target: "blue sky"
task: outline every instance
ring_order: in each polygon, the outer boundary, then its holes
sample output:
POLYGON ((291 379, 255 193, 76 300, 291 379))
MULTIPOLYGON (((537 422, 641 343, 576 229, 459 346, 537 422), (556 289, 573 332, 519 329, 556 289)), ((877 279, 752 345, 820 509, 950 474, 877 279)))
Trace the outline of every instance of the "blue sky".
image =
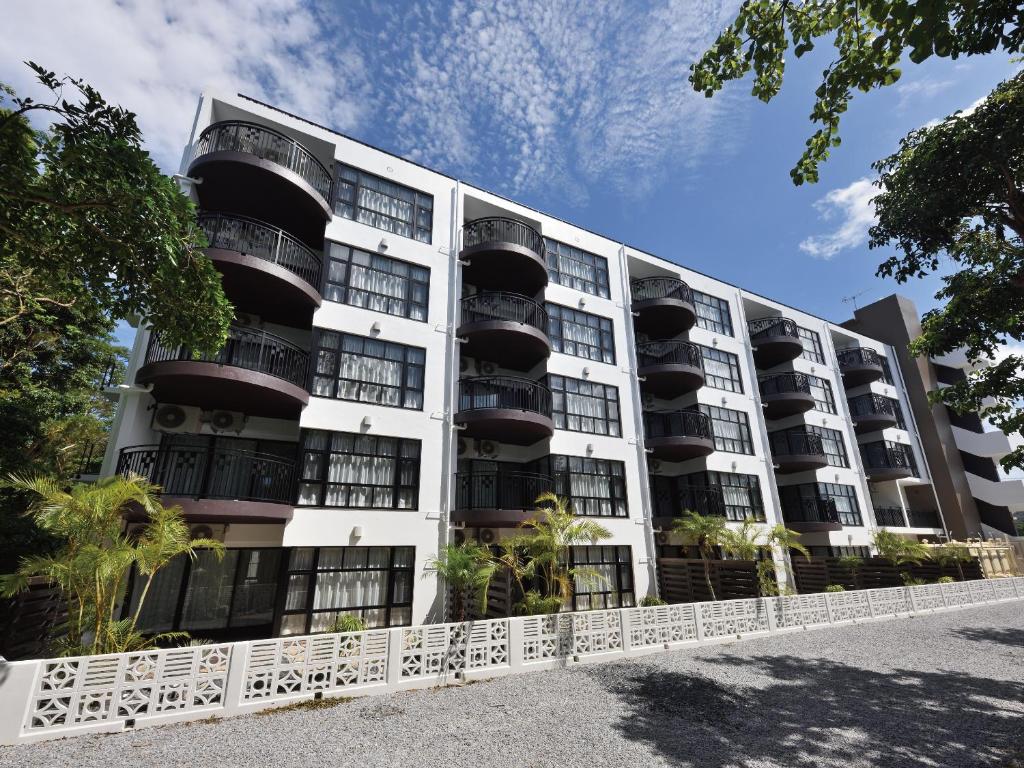
POLYGON ((616 2, 371 2, 316 4, 294 0, 247 1, 153 0, 142 2, 91 0, 87 14, 72 0, 39 0, 7 6, 0 34, 0 80, 28 89, 24 58, 85 78, 109 98, 138 113, 151 153, 168 173, 176 170, 200 90, 208 86, 243 92, 645 250, 836 321, 850 316, 849 295, 864 304, 900 289, 926 310, 939 283, 934 279, 899 286, 874 277, 874 268, 887 254, 867 249, 873 161, 891 153, 905 132, 975 102, 1016 69, 1004 55, 908 66, 899 84, 881 92, 857 95, 842 127, 843 144, 823 168, 819 184, 793 187, 788 174, 812 129, 807 117, 828 50, 791 62, 782 94, 768 106, 751 98, 748 84, 734 84, 710 101, 692 92, 686 80, 688 65, 731 17, 734 1, 684 0, 624 4, 616 2))

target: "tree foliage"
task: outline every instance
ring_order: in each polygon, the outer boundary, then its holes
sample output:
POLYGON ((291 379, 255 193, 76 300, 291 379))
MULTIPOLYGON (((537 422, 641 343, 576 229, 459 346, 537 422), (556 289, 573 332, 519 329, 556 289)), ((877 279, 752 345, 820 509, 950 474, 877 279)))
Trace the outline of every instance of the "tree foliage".
MULTIPOLYGON (((486 613, 488 589, 497 567, 487 548, 476 543, 467 541, 460 544, 448 544, 442 552, 428 561, 428 568, 433 569, 438 577, 452 590, 453 609, 452 614, 453 621, 462 622, 466 620, 466 598, 479 601, 480 614, 486 613)), ((431 573, 424 573, 424 578, 430 577, 431 573)))
POLYGON ((839 125, 855 90, 865 92, 895 83, 902 73, 899 66, 904 55, 916 64, 934 56, 952 59, 995 51, 1019 52, 1024 38, 1024 14, 1019 3, 995 0, 745 0, 735 18, 691 68, 690 81, 695 90, 711 97, 728 82, 753 74, 752 94, 767 103, 781 90, 789 51, 797 60, 822 43, 834 47, 834 58, 824 70, 810 118, 818 128, 806 142, 806 150, 790 173, 795 184, 818 181, 818 165, 828 158, 830 150, 840 144, 839 125))

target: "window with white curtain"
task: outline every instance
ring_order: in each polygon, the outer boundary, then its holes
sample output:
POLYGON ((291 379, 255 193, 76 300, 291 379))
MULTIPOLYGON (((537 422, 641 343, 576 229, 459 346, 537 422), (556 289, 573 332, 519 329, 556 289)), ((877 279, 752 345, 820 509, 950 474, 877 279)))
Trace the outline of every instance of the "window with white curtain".
POLYGON ((727 519, 741 521, 748 518, 764 521, 765 517, 762 495, 758 477, 754 475, 738 473, 709 471, 707 477, 709 483, 721 487, 723 495, 727 519))
POLYGON ((728 302, 719 298, 693 289, 692 293, 696 316, 696 326, 717 333, 734 336, 728 302))
POLYGON ((743 387, 738 356, 734 354, 703 345, 697 345, 701 352, 705 376, 705 385, 713 388, 742 393, 743 387))
POLYGON ((334 210, 335 214, 379 229, 426 243, 431 242, 433 196, 343 164, 339 164, 335 188, 334 210))
POLYGON ((609 279, 607 259, 561 242, 545 237, 545 250, 550 282, 606 298, 609 298, 609 279))
POLYGON ((377 509, 414 509, 418 508, 419 472, 421 444, 418 440, 375 435, 308 430, 303 433, 302 442, 298 505, 308 506, 377 509))
POLYGON ((556 429, 614 436, 621 436, 619 413, 618 391, 616 387, 557 375, 549 375, 548 384, 552 394, 552 415, 556 429))
POLYGON ((328 246, 327 270, 323 294, 327 300, 420 321, 427 321, 430 269, 379 254, 360 250, 340 243, 330 242, 328 246))
POLYGON ((573 546, 570 551, 570 567, 586 571, 575 579, 572 610, 604 609, 633 606, 635 601, 631 555, 631 546, 573 546))
POLYGON ((820 436, 826 458, 830 466, 843 467, 849 467, 849 462, 843 438, 840 431, 814 425, 793 428, 797 432, 806 431, 820 436))
POLYGON ((595 361, 614 364, 615 360, 613 328, 611 319, 548 302, 546 306, 549 318, 549 337, 554 351, 595 361))
POLYGON ((553 477, 555 493, 570 500, 576 516, 628 517, 626 494, 625 467, 623 462, 596 458, 553 454, 540 461, 540 471, 553 477))
POLYGON ((837 410, 831 385, 829 381, 823 378, 811 375, 806 375, 815 404, 814 410, 835 414, 837 410))
POLYGON ((715 449, 720 451, 754 455, 748 417, 745 412, 703 404, 697 406, 699 411, 707 415, 711 420, 715 449))
POLYGON ((419 410, 423 408, 424 369, 426 353, 425 349, 371 338, 319 329, 314 343, 316 358, 311 393, 317 396, 419 410))

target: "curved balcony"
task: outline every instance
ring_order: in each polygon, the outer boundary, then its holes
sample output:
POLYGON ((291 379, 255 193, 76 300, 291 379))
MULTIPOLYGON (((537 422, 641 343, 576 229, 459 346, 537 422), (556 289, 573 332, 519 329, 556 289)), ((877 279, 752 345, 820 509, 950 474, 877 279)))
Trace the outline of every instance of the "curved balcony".
POLYGON ((555 486, 553 480, 548 474, 502 470, 487 472, 458 472, 455 477, 455 503, 451 518, 455 522, 461 522, 473 527, 514 527, 537 514, 536 499, 543 493, 552 491, 555 486))
POLYGON ((911 447, 900 443, 883 441, 872 443, 861 444, 860 449, 866 473, 870 482, 882 482, 909 478, 916 476, 916 468, 911 447))
POLYGON ((202 184, 195 187, 202 208, 211 211, 239 211, 292 233, 308 245, 318 247, 323 238, 324 225, 331 217, 332 173, 308 150, 297 141, 268 127, 244 121, 225 121, 212 124, 200 134, 188 171, 189 176, 202 178, 202 184))
POLYGON ((225 291, 239 311, 258 314, 269 322, 292 324, 297 320, 308 321, 313 310, 322 304, 319 290, 321 274, 321 256, 282 230, 256 220, 240 216, 211 213, 201 213, 197 222, 205 234, 208 242, 207 254, 221 272, 225 291))
POLYGON ((803 351, 803 344, 794 321, 787 318, 777 317, 769 317, 748 321, 748 330, 749 336, 753 349, 753 357, 758 368, 770 368, 781 363, 790 361, 800 356, 803 351))
POLYGON ((638 332, 665 337, 674 336, 692 328, 696 319, 691 288, 684 282, 676 278, 662 277, 649 277, 631 280, 631 310, 635 313, 634 326, 638 332))
POLYGON ((686 512, 695 512, 703 516, 727 517, 727 507, 722 486, 715 484, 708 486, 700 486, 681 483, 674 485, 672 498, 666 502, 660 500, 656 501, 652 522, 655 527, 667 531, 671 531, 676 520, 681 519, 686 512))
POLYGON ((807 533, 824 532, 841 530, 842 526, 837 508, 834 500, 829 498, 800 499, 798 503, 783 503, 782 508, 782 516, 786 527, 800 533, 807 533))
POLYGON ((554 424, 551 415, 551 391, 541 383, 524 378, 504 376, 485 376, 459 380, 458 411, 454 417, 454 424, 466 427, 463 431, 465 437, 489 439, 519 445, 530 445, 553 434, 554 424))
POLYGON ((544 241, 540 233, 532 227, 517 220, 498 217, 486 217, 466 223, 463 229, 463 239, 460 260, 466 262, 463 266, 463 281, 481 289, 488 290, 506 289, 518 293, 533 295, 547 285, 548 279, 544 241))
POLYGON ((527 371, 550 355, 551 345, 548 336, 548 314, 542 305, 526 296, 505 292, 485 292, 462 298, 461 303, 461 319, 455 335, 465 340, 461 351, 470 357, 494 362, 502 367, 527 371))
POLYGON ((705 414, 695 410, 681 410, 664 412, 645 412, 643 416, 646 448, 658 459, 677 462, 707 456, 715 450, 714 435, 710 418, 705 414))
POLYGON ((286 340, 264 331, 231 327, 226 345, 213 355, 198 355, 185 347, 167 347, 162 344, 157 333, 151 336, 144 364, 135 375, 139 384, 152 384, 156 401, 243 412, 247 414, 278 418, 295 418, 309 399, 306 383, 308 364, 308 353, 286 340))
POLYGON ((696 390, 703 386, 705 378, 702 355, 699 347, 695 344, 684 341, 648 341, 637 344, 638 375, 641 379, 640 385, 643 390, 663 398, 670 399, 696 390))
POLYGON ((277 520, 290 519, 294 501, 296 461, 292 458, 226 447, 212 442, 193 446, 173 446, 143 445, 121 449, 116 471, 120 474, 139 474, 160 487, 163 497, 174 497, 174 503, 180 505, 187 516, 207 520, 243 522, 261 518, 277 520))
POLYGON ((866 348, 859 347, 837 351, 837 358, 844 385, 848 388, 865 384, 881 379, 884 375, 884 370, 880 356, 873 350, 866 348))
POLYGON ((786 474, 823 468, 828 465, 821 437, 814 433, 797 430, 786 430, 768 434, 774 464, 777 474, 786 474))
POLYGON ((780 373, 759 378, 759 389, 766 419, 774 420, 806 412, 814 408, 815 402, 808 377, 800 373, 780 373))
POLYGON ((898 422, 893 403, 890 399, 876 394, 870 393, 848 399, 848 403, 855 431, 859 433, 869 433, 897 426, 898 422))

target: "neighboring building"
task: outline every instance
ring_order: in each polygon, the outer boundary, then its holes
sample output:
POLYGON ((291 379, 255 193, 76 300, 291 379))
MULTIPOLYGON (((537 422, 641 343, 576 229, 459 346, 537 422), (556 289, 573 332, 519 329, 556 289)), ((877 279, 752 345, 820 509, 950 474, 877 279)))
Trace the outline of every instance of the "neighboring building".
POLYGON ((570 497, 577 514, 595 516, 613 532, 610 541, 571 553, 606 576, 602 585, 577 592, 576 608, 629 605, 655 590, 658 557, 680 554, 667 529, 683 509, 789 525, 816 554, 867 553, 874 526, 934 537, 944 532, 893 347, 578 227, 243 97, 203 96, 181 173, 203 180, 191 186, 215 263, 239 315, 226 348, 202 360, 140 329, 105 461, 105 472, 134 470, 154 479, 203 534, 223 538, 229 556, 180 562, 151 588, 142 622, 144 629, 186 629, 202 637, 303 633, 327 627, 340 610, 356 612, 374 626, 442 620, 445 597, 424 566, 449 540, 499 541, 532 511, 535 497, 546 489, 570 497))
POLYGON ((905 297, 893 295, 855 311, 855 318, 842 325, 884 341, 896 348, 912 410, 933 479, 934 489, 948 529, 956 538, 1016 535, 1012 512, 1024 509, 1024 480, 1008 478, 999 471, 998 460, 1020 444, 1021 435, 1009 436, 998 430, 986 430, 977 413, 959 415, 942 405, 930 405, 927 393, 962 380, 972 367, 962 352, 935 359, 911 358, 906 345, 923 331, 915 304, 905 297))

